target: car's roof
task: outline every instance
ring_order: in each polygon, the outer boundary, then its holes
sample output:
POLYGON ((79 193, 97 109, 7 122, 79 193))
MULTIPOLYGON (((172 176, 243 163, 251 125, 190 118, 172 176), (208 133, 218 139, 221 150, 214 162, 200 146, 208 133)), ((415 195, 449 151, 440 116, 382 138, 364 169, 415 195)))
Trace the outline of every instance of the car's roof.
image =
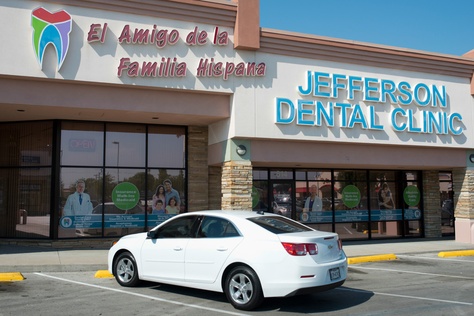
MULTIPOLYGON (((264 214, 249 210, 205 210, 201 211, 194 211, 186 213, 186 214, 191 215, 206 215, 223 216, 229 218, 239 218, 243 219, 247 218, 263 216, 265 215, 264 214)), ((271 213, 269 213, 265 214, 266 215, 276 215, 271 213)))

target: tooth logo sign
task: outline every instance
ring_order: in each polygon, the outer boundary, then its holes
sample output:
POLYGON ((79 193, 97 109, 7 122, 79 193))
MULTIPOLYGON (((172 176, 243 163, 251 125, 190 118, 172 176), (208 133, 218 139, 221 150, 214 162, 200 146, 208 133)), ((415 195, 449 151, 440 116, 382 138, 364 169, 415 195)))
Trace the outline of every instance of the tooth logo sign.
POLYGON ((43 8, 37 8, 32 13, 31 24, 33 28, 33 44, 35 53, 39 64, 42 70, 43 57, 46 47, 50 44, 54 45, 57 55, 58 70, 60 69, 68 52, 69 44, 69 33, 71 32, 72 22, 71 16, 67 12, 63 10, 52 13, 43 8))

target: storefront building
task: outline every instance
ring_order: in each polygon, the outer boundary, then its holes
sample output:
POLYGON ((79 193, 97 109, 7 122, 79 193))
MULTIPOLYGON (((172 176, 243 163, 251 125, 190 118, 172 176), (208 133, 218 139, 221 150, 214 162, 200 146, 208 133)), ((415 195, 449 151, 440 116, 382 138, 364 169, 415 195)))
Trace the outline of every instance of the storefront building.
POLYGON ((260 28, 258 0, 223 1, 166 0, 146 1, 37 1, 13 0, 1 2, 0 17, 5 25, 1 35, 0 96, 0 241, 68 241, 80 244, 147 230, 176 213, 207 209, 253 210, 279 213, 319 229, 338 232, 344 240, 408 238, 433 238, 453 234, 458 242, 474 243, 474 136, 471 130, 474 122, 474 53, 452 56, 260 28))

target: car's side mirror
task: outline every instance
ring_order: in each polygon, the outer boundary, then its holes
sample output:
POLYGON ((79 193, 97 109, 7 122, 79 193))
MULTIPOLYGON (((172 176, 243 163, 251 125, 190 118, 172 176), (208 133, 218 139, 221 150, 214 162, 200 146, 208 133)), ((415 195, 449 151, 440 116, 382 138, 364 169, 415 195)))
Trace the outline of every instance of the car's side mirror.
POLYGON ((153 231, 148 231, 147 234, 147 239, 156 239, 157 237, 157 230, 151 230, 153 231))

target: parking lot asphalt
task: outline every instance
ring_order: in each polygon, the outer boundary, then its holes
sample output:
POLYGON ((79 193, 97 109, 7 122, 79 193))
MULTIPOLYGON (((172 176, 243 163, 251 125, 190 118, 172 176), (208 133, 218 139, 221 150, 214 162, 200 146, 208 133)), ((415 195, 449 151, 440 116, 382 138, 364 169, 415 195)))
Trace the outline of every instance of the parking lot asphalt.
MULTIPOLYGON (((80 249, 57 248, 36 246, 23 246, 0 243, 0 281, 5 278, 10 280, 19 274, 29 272, 66 272, 89 271, 102 271, 107 269, 107 258, 108 248, 80 249)), ((466 256, 474 256, 474 244, 456 242, 453 238, 442 238, 438 239, 428 239, 380 241, 349 241, 343 242, 343 248, 348 258, 349 264, 354 264, 365 262, 396 259, 397 255, 428 253, 437 253, 441 257, 466 256)))

